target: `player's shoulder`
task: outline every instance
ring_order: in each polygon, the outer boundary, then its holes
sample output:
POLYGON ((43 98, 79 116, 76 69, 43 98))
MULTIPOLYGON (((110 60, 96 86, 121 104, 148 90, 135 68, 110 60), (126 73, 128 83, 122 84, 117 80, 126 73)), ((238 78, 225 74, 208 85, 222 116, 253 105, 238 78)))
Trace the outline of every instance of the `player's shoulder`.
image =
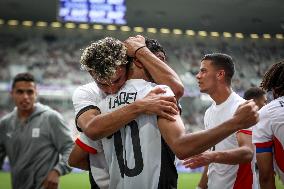
POLYGON ((279 113, 279 112, 283 112, 284 108, 284 98, 278 98, 271 101, 271 102, 262 107, 259 111, 260 116, 268 115, 272 117, 279 113))
POLYGON ((17 110, 13 109, 15 110, 5 115, 1 118, 0 119, 0 125, 5 125, 10 122, 14 120, 15 118, 16 120, 15 111, 17 110))
POLYGON ((47 105, 43 104, 42 104, 38 102, 38 103, 35 104, 36 109, 34 113, 32 114, 35 116, 41 115, 41 114, 46 117, 51 121, 57 122, 59 120, 63 120, 63 117, 61 113, 60 113, 56 110, 47 105))
POLYGON ((82 85, 76 88, 74 94, 79 93, 85 92, 92 93, 99 93, 100 90, 95 82, 92 82, 88 83, 84 85, 82 85))
POLYGON ((136 89, 137 90, 143 89, 148 87, 155 86, 157 85, 154 83, 152 83, 142 79, 130 79, 126 81, 126 83, 123 88, 127 88, 132 87, 136 89))
POLYGON ((235 92, 233 92, 232 95, 232 99, 234 104, 239 105, 245 102, 246 100, 240 96, 240 95, 235 92))
POLYGON ((284 108, 284 96, 282 96, 280 97, 275 99, 268 104, 267 105, 268 108, 281 108, 279 107, 284 108))
POLYGON ((100 96, 101 94, 100 90, 95 82, 90 82, 90 83, 83 85, 80 86, 76 88, 73 94, 72 99, 73 101, 84 98, 92 96, 93 97, 100 96))
POLYGON ((206 110, 204 114, 204 119, 207 119, 210 114, 212 114, 213 111, 214 113, 213 107, 213 105, 214 107, 213 102, 206 110))

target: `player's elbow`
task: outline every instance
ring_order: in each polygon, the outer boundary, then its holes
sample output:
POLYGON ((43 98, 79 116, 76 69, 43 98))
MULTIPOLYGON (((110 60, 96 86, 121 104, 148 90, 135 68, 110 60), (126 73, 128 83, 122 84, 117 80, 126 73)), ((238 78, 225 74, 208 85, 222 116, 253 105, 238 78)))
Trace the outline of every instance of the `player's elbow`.
POLYGON ((69 166, 78 168, 78 160, 77 162, 76 157, 75 159, 71 153, 68 159, 68 164, 69 166))
POLYGON ((184 92, 184 87, 182 83, 177 83, 172 89, 176 97, 176 99, 179 99, 183 96, 184 92))
POLYGON ((177 151, 175 153, 178 158, 178 159, 183 160, 197 154, 197 153, 193 150, 188 149, 190 150, 183 148, 181 149, 180 149, 177 151))
POLYGON ((181 145, 178 141, 178 140, 172 144, 171 147, 172 150, 178 159, 182 160, 188 157, 188 154, 186 150, 185 146, 181 145))
POLYGON ((94 129, 87 128, 84 132, 87 137, 93 140, 99 140, 100 139, 99 134, 100 136, 99 132, 98 132, 94 129))
POLYGON ((253 149, 252 149, 248 147, 246 147, 245 150, 245 152, 243 156, 243 160, 244 164, 246 162, 251 162, 253 159, 254 153, 253 149))
POLYGON ((182 152, 176 152, 176 157, 181 160, 183 160, 187 158, 189 156, 186 156, 186 154, 182 152))
POLYGON ((89 138, 93 140, 98 140, 102 138, 104 137, 100 137, 104 134, 103 133, 98 127, 92 127, 91 125, 87 125, 86 129, 84 131, 85 135, 89 138))
POLYGON ((183 160, 191 156, 187 153, 187 151, 182 148, 178 148, 180 149, 176 149, 174 153, 175 153, 176 157, 181 160, 183 160))

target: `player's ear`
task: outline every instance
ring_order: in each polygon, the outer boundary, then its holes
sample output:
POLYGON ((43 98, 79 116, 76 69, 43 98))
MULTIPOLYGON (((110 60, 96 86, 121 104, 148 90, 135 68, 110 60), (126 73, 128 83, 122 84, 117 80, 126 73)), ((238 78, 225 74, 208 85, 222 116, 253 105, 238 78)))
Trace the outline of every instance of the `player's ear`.
POLYGON ((221 79, 225 78, 225 71, 223 70, 219 70, 217 73, 217 78, 221 79))

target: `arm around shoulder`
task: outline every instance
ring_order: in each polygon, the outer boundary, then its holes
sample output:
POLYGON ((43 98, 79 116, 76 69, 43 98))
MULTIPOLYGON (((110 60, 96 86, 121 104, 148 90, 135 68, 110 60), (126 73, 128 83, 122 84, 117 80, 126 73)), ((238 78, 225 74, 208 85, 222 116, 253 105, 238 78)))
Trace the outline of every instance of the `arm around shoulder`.
POLYGON ((71 152, 68 160, 68 164, 72 167, 75 167, 84 170, 88 170, 89 168, 89 163, 88 159, 89 153, 80 148, 77 144, 75 144, 71 152))

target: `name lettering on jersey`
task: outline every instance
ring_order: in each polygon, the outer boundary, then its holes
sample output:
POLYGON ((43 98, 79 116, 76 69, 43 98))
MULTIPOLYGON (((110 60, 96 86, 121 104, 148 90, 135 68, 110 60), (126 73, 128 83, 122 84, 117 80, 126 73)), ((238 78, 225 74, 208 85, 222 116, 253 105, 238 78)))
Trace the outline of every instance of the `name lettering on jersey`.
POLYGON ((284 107, 284 101, 279 101, 281 107, 284 107))
POLYGON ((109 99, 109 109, 112 109, 117 107, 123 104, 129 104, 135 101, 136 100, 137 92, 134 93, 120 92, 116 97, 112 98, 109 99))

